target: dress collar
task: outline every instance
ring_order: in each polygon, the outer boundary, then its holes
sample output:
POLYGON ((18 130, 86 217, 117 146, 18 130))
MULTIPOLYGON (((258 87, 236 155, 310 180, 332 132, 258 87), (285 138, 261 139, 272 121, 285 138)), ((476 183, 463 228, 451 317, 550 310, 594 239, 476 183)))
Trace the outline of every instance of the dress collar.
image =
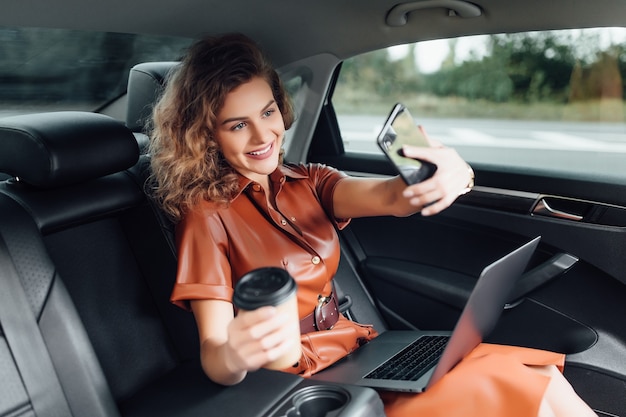
MULTIPOLYGON (((270 182, 281 185, 289 179, 302 179, 310 177, 307 174, 294 170, 294 165, 288 164, 280 164, 269 176, 270 182)), ((238 173, 237 173, 239 180, 239 190, 233 198, 234 201, 247 187, 256 185, 257 183, 252 180, 238 173)))

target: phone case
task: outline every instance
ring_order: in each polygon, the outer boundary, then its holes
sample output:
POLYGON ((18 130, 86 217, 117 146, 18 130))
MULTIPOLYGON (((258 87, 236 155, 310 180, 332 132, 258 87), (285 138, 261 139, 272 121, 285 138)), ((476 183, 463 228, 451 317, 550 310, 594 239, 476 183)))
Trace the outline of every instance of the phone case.
POLYGON ((397 103, 390 113, 380 133, 377 138, 377 143, 383 152, 394 166, 399 174, 408 185, 418 183, 430 177, 435 173, 437 166, 433 163, 404 156, 402 149, 402 145, 423 146, 429 146, 428 142, 415 123, 408 110, 403 104, 397 103))

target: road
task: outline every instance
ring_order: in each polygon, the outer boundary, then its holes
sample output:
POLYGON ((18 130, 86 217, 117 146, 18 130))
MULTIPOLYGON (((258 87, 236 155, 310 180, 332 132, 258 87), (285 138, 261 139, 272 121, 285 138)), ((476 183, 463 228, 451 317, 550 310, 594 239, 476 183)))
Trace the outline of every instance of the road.
MULTIPOLYGON (((448 146, 454 147, 468 162, 517 166, 554 170, 575 174, 590 174, 626 179, 626 123, 584 123, 512 121, 477 119, 433 119, 419 119, 430 136, 448 146)), ((339 116, 338 119, 347 151, 362 152, 379 152, 375 143, 375 139, 385 119, 365 116, 339 116)))

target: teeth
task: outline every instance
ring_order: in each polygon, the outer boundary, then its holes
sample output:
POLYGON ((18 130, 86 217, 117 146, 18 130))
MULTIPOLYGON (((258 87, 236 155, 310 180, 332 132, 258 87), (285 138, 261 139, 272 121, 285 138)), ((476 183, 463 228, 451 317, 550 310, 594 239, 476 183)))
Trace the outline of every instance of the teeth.
POLYGON ((268 147, 263 150, 259 151, 249 152, 249 154, 254 155, 261 155, 267 153, 271 148, 271 143, 268 147))

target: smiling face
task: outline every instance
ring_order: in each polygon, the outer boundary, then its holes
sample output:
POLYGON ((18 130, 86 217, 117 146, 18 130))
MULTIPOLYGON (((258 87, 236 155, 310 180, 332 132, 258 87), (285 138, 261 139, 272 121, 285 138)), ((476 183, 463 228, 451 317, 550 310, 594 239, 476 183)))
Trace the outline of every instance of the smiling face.
POLYGON ((278 167, 280 150, 285 130, 283 119, 269 85, 263 78, 256 77, 231 91, 226 97, 223 107, 217 115, 217 122, 215 132, 217 141, 225 158, 232 167, 242 175, 265 186, 269 183, 267 176, 278 167))

